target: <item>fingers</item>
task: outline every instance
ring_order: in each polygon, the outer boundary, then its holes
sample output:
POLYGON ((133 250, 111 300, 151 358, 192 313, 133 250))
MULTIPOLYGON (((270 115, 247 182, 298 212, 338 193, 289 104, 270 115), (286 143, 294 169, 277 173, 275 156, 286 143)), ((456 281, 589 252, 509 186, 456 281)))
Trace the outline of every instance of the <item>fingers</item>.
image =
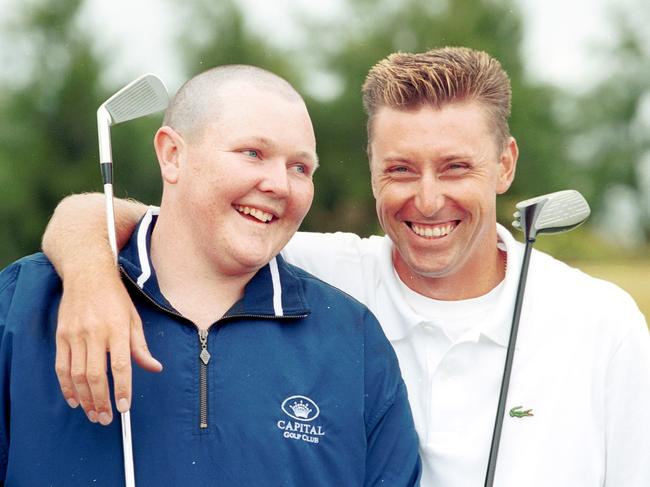
MULTIPOLYGON (((94 408, 95 418, 100 424, 106 426, 112 421, 112 407, 110 402, 109 391, 106 369, 106 347, 103 341, 91 340, 86 339, 86 345, 87 350, 86 359, 85 382, 89 390, 94 408)), ((93 420, 89 412, 89 419, 93 420)))
POLYGON ((149 351, 143 331, 142 323, 136 312, 131 322, 130 344, 132 356, 138 365, 144 369, 151 372, 161 372, 163 367, 161 363, 153 357, 149 351))
POLYGON ((107 374, 107 350, 109 354, 114 384, 115 403, 119 412, 125 412, 130 408, 132 396, 132 375, 131 356, 146 370, 157 372, 163 367, 148 351, 140 318, 128 294, 117 275, 95 274, 93 280, 68 278, 60 305, 57 336, 56 370, 62 392, 70 407, 81 405, 90 420, 107 426, 113 418, 107 374))
POLYGON ((129 331, 128 327, 121 327, 120 331, 113 334, 109 343, 110 348, 111 368, 113 376, 115 401, 118 411, 123 413, 129 410, 131 402, 131 391, 132 371, 130 357, 130 352, 129 331))
POLYGON ((65 281, 59 311, 56 339, 57 344, 56 365, 57 375, 64 398, 72 406, 80 404, 91 421, 106 425, 112 421, 113 417, 107 373, 107 351, 114 347, 111 364, 112 368, 118 371, 118 384, 122 389, 126 388, 130 393, 130 361, 129 340, 131 315, 136 312, 120 280, 119 275, 113 268, 108 272, 93 273, 89 280, 87 273, 71 274, 65 281), (119 358, 126 355, 127 359, 119 358))
POLYGON ((97 414, 88 382, 86 378, 86 345, 84 341, 76 339, 70 343, 71 364, 70 369, 71 378, 81 405, 86 414, 91 422, 97 423, 97 414))
POLYGON ((66 341, 61 339, 57 333, 56 342, 56 354, 55 369, 62 393, 66 401, 70 407, 74 408, 78 407, 80 403, 76 390, 72 381, 71 372, 71 362, 70 349, 66 341))
POLYGON ((112 333, 110 345, 111 365, 114 381, 114 390, 116 406, 121 413, 125 412, 130 408, 132 391, 132 369, 130 359, 131 355, 143 369, 153 372, 158 372, 162 370, 162 366, 149 352, 144 335, 141 320, 134 307, 131 312, 130 329, 120 329, 126 333, 116 332, 112 333))

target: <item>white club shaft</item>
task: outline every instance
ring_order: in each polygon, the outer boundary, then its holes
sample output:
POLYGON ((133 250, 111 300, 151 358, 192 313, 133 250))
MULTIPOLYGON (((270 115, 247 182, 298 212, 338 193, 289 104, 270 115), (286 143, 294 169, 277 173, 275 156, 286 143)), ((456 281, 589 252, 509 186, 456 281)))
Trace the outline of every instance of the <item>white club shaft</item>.
MULTIPOLYGON (((130 412, 121 413, 122 443, 124 461, 125 483, 125 487, 135 487, 134 466, 131 432, 130 412)), ((113 253, 114 261, 117 265, 117 248, 115 228, 115 222, 113 202, 113 189, 112 184, 104 184, 105 206, 108 238, 113 253)))
POLYGON ((125 475, 125 487, 135 487, 134 467, 132 447, 130 414, 130 410, 120 414, 121 415, 122 437, 125 475))

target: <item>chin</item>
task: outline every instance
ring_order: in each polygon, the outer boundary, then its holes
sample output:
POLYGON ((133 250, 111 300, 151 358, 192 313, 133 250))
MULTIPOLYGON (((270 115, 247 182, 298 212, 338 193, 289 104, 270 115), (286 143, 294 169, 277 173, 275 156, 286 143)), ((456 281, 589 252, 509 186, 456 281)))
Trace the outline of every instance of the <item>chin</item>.
POLYGON ((453 263, 446 261, 442 261, 432 262, 427 260, 426 258, 420 259, 407 258, 402 260, 412 274, 426 278, 439 278, 447 276, 453 272, 453 263))
POLYGON ((242 253, 236 256, 235 260, 241 267, 253 270, 257 270, 266 265, 274 257, 280 252, 273 252, 269 249, 265 249, 258 252, 250 252, 242 253))

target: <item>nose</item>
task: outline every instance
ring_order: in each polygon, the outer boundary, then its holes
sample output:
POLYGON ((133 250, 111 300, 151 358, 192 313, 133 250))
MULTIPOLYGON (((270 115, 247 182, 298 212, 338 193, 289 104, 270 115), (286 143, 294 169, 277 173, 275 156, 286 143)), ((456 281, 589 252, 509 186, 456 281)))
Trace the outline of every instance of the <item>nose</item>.
POLYGON ((263 170, 262 178, 259 184, 259 189, 266 193, 270 193, 279 198, 284 198, 288 196, 289 192, 289 177, 287 168, 283 160, 268 160, 263 170))
POLYGON ((426 174, 418 182, 418 186, 414 201, 416 209, 425 217, 433 217, 444 205, 445 197, 443 192, 441 183, 435 179, 435 176, 426 174))

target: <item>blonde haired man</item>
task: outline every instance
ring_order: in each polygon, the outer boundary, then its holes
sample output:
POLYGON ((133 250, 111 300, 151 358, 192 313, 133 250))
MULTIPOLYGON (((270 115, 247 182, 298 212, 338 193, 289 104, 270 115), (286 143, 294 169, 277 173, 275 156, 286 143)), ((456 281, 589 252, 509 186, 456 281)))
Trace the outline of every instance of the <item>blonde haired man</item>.
MULTIPOLYGON (((416 54, 394 53, 371 69, 363 88, 364 105, 368 115, 368 150, 378 217, 386 236, 362 238, 352 234, 297 234, 282 252, 285 257, 361 300, 377 315, 400 360, 419 437, 424 470, 421 485, 463 487, 483 484, 523 246, 496 222, 496 196, 507 191, 515 175, 519 149, 508 128, 511 94, 509 78, 497 61, 486 53, 464 48, 444 48, 416 54)), ((643 413, 650 410, 650 337, 643 317, 630 297, 614 285, 590 277, 542 253, 533 253, 507 409, 513 413, 506 418, 496 476, 498 486, 644 487, 650 484, 650 415, 643 413)), ((45 242, 48 250, 74 284, 59 326, 66 337, 94 336, 100 347, 128 326, 128 320, 103 323, 104 306, 93 304, 88 287, 94 285, 79 277, 90 259, 73 240, 61 237, 93 205, 98 216, 102 206, 90 197, 75 197, 60 205, 45 242)), ((106 383, 90 385, 79 379, 88 403, 105 408, 106 383)), ((83 241, 101 241, 101 228, 84 222, 83 241)), ((66 397, 77 397, 69 377, 63 372, 60 377, 66 397)), ((114 295, 126 315, 130 306, 119 289, 114 295)), ((116 287, 107 268, 102 270, 102 286, 116 287)), ((92 244, 93 252, 109 253, 106 242, 92 244)), ((140 334, 137 322, 130 330, 135 338, 140 334)), ((141 345, 135 352, 146 357, 141 345)), ((117 353, 127 347, 124 339, 117 353)))

